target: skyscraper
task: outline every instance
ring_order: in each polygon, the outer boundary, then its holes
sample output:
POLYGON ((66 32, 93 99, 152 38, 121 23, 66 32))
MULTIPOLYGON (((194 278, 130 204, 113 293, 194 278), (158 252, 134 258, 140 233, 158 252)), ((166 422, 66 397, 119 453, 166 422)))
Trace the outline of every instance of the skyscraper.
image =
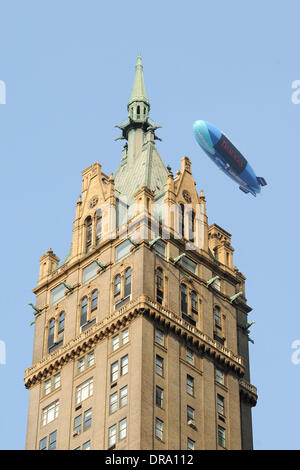
POLYGON ((25 385, 30 391, 26 449, 252 449, 252 429, 251 408, 257 401, 256 389, 250 382, 248 344, 249 325, 247 315, 251 310, 245 299, 245 278, 233 264, 233 251, 230 233, 216 224, 208 225, 205 195, 197 193, 188 156, 182 158, 180 170, 173 174, 170 167, 166 167, 156 147, 158 125, 149 117, 150 105, 145 92, 142 61, 139 54, 126 120, 118 126, 121 132, 119 139, 125 140, 120 165, 115 174, 106 175, 97 161, 82 172, 82 189, 76 207, 71 250, 61 262, 50 248, 40 259, 39 280, 34 290, 36 301, 34 306, 35 328, 32 366, 25 371, 25 385))

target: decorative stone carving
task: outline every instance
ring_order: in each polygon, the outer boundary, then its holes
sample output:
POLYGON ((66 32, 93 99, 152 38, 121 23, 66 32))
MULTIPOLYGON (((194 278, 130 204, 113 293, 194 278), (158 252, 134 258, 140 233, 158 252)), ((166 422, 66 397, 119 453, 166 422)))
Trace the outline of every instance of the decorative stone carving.
POLYGON ((188 191, 186 190, 184 190, 182 194, 183 194, 183 197, 187 203, 191 203, 192 201, 192 199, 188 191))
POLYGON ((91 198, 89 205, 89 209, 90 207, 91 209, 95 207, 97 204, 99 199, 98 196, 93 196, 95 197, 91 198))

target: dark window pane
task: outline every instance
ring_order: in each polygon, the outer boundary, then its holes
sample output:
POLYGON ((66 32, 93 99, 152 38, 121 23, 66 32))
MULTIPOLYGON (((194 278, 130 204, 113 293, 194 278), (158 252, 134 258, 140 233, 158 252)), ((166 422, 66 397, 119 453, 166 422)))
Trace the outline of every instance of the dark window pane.
POLYGON ((181 313, 186 314, 187 314, 187 289, 185 285, 183 283, 181 286, 181 313))
POLYGON ((86 323, 87 319, 87 309, 88 301, 87 297, 82 298, 81 309, 80 326, 81 326, 86 323))
POLYGON ((161 408, 163 408, 163 389, 159 388, 161 387, 156 386, 156 405, 160 407, 161 408))
POLYGON ((54 338, 55 322, 54 318, 52 318, 49 323, 48 341, 48 348, 50 348, 54 343, 54 338))
POLYGON ((126 297, 130 295, 131 291, 131 268, 128 268, 125 273, 125 284, 124 297, 126 297))

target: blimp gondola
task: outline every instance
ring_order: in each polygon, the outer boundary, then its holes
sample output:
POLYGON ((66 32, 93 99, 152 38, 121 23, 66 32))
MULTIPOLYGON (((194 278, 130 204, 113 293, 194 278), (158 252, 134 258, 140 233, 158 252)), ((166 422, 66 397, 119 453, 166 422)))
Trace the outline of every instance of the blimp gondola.
POLYGON ((193 129, 195 137, 198 143, 208 156, 213 160, 216 165, 232 179, 239 184, 239 189, 245 193, 250 193, 254 196, 261 192, 261 187, 267 185, 266 180, 262 177, 257 177, 247 160, 225 135, 213 125, 204 120, 198 120, 193 124, 193 129))

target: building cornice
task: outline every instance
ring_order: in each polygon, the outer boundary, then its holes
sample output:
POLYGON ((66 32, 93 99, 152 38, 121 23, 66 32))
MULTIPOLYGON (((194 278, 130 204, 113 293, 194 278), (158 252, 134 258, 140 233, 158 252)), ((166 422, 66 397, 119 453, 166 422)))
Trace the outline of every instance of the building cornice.
POLYGON ((70 341, 65 345, 25 370, 25 388, 29 388, 36 383, 41 381, 56 371, 62 368, 64 364, 81 355, 84 351, 92 348, 104 338, 109 336, 132 321, 136 317, 143 315, 155 321, 159 322, 175 334, 184 339, 204 354, 229 368, 241 378, 244 374, 244 362, 241 356, 235 354, 230 350, 208 336, 195 327, 191 325, 172 311, 162 307, 147 297, 142 296, 137 299, 132 301, 96 324, 89 329, 70 341))
POLYGON ((257 390, 255 386, 251 384, 243 378, 242 377, 239 381, 240 389, 240 393, 241 399, 242 399, 252 406, 256 406, 258 397, 257 394, 257 390))

